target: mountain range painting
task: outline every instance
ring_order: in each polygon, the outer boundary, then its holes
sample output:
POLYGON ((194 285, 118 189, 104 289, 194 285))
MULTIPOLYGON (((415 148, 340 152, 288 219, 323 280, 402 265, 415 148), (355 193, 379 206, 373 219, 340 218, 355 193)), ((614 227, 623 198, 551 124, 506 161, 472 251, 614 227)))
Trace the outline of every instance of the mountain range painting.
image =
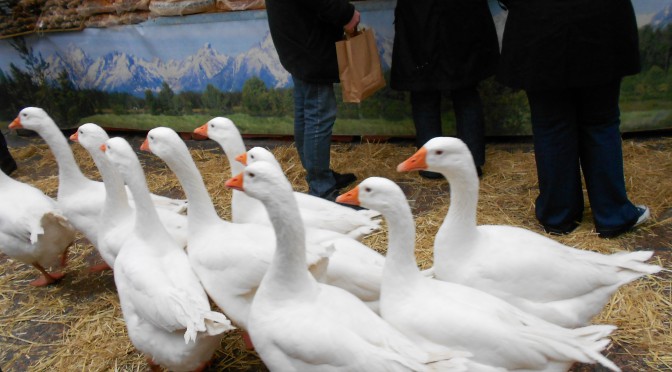
MULTIPOLYGON (((240 91, 246 80, 253 76, 260 77, 269 88, 282 88, 291 86, 290 76, 280 63, 271 38, 264 10, 229 13, 196 15, 169 20, 159 19, 132 26, 108 28, 88 28, 79 32, 57 33, 30 37, 29 42, 35 52, 40 54, 49 65, 48 71, 51 76, 57 76, 57 72, 65 70, 74 84, 83 89, 95 88, 108 92, 121 92, 142 96, 147 89, 157 92, 165 81, 175 92, 190 91, 202 91, 209 83, 223 91, 240 91)), ((387 1, 383 9, 363 10, 362 26, 374 28, 384 70, 389 68, 393 35, 391 2, 387 1)), ((6 40, 0 41, 0 70, 6 72, 10 63, 20 66, 24 63, 6 40)))
MULTIPOLYGON (((270 35, 265 10, 199 14, 189 16, 152 18, 140 24, 102 28, 86 28, 80 31, 37 34, 24 37, 26 49, 21 54, 11 39, 0 40, 0 81, 4 81, 21 72, 40 67, 40 74, 54 81, 66 76, 70 87, 75 90, 127 95, 142 100, 169 89, 175 95, 199 92, 214 88, 220 92, 230 94, 241 94, 250 79, 258 79, 270 90, 280 90, 292 87, 291 77, 281 65, 270 35)), ((354 3, 362 14, 361 26, 374 30, 383 70, 389 73, 394 33, 394 0, 368 0, 354 3)), ((672 0, 633 0, 639 26, 661 31, 672 23, 672 0)), ((493 115, 509 115, 505 118, 491 118, 492 122, 502 123, 515 121, 518 128, 527 121, 523 106, 512 119, 509 109, 494 110, 493 115)), ((495 0, 490 0, 490 8, 501 40, 506 20, 506 12, 501 9, 495 0)), ((377 113, 385 119, 408 118, 408 108, 394 109, 388 104, 382 104, 388 108, 377 113)), ((349 114, 360 119, 364 115, 360 108, 349 114)), ((663 116, 668 122, 672 116, 669 110, 663 116)), ((518 97, 515 101, 524 106, 524 100, 518 97)), ((521 128, 508 130, 516 132, 521 128)), ((484 100, 488 103, 487 92, 484 100)))

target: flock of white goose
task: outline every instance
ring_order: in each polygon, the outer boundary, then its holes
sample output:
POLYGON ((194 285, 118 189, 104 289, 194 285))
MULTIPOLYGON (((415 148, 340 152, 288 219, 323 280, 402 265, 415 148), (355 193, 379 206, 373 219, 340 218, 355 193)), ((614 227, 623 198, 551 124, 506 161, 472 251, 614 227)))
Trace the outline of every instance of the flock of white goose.
POLYGON ((68 249, 79 231, 97 248, 106 265, 91 270, 112 269, 130 342, 145 355, 150 366, 175 371, 203 370, 220 344, 223 334, 237 326, 247 332, 248 340, 270 371, 567 371, 574 362, 598 363, 612 371, 621 370, 603 354, 614 326, 589 324, 619 287, 641 277, 659 272, 663 268, 645 263, 652 255, 651 251, 621 252, 607 255, 565 246, 543 235, 512 226, 476 225, 479 180, 468 149, 458 138, 434 138, 398 167, 398 171, 429 170, 442 173, 450 183, 451 207, 434 240, 434 268, 421 272, 414 257, 415 223, 403 191, 391 180, 372 176, 336 200, 367 208, 356 210, 295 191, 270 151, 260 148, 246 149, 239 131, 229 119, 217 117, 194 131, 220 143, 231 165, 232 176, 225 185, 235 190, 231 202, 232 222, 220 218, 186 144, 173 129, 161 127, 150 130, 141 148, 160 157, 178 178, 188 200, 177 200, 151 194, 135 151, 123 137, 110 138, 97 124, 84 124, 69 138, 81 144, 91 155, 104 181, 89 180, 80 170, 66 139, 44 109, 30 107, 23 109, 9 127, 35 130, 52 150, 58 163, 59 186, 56 200, 30 185, 0 173, 0 249, 11 258, 36 267, 42 275, 30 284, 39 286, 55 283, 64 276, 57 269, 66 265, 68 249), (385 257, 362 243, 361 238, 380 228, 380 215, 388 222, 389 244, 385 257), (219 309, 211 309, 210 299, 219 309))

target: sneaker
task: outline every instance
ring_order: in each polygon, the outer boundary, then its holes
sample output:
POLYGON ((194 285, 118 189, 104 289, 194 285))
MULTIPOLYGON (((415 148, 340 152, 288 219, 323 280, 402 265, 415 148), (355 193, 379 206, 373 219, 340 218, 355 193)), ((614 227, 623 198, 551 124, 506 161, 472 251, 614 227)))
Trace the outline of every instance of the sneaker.
POLYGON ((640 214, 638 218, 634 224, 630 226, 626 226, 619 228, 603 231, 598 231, 599 237, 604 238, 613 238, 632 230, 636 227, 641 225, 647 221, 650 217, 650 211, 648 207, 644 205, 635 205, 640 214))
POLYGON ((339 190, 340 189, 344 188, 354 182, 358 178, 352 173, 347 173, 341 174, 332 170, 332 173, 334 177, 336 182, 335 185, 335 189, 339 190))
POLYGON ((642 224, 647 221, 650 217, 650 211, 648 207, 644 205, 637 205, 636 207, 641 213, 638 219, 634 225, 633 224, 633 228, 638 226, 642 224))

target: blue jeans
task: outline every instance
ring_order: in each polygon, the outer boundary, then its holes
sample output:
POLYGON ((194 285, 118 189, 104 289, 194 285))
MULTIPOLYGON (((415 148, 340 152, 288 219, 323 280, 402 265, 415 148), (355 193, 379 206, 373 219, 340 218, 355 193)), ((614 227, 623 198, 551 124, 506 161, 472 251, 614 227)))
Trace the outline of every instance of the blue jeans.
POLYGON ((624 178, 619 108, 620 80, 596 86, 550 91, 527 91, 530 107, 540 194, 536 201, 536 217, 546 227, 562 230, 575 226, 581 221, 584 207, 581 172, 584 178, 597 232, 604 232, 635 224, 640 213, 627 197, 624 178))
MULTIPOLYGON (((482 166, 485 162, 485 124, 481 98, 475 85, 450 91, 456 120, 456 134, 468 147, 474 159, 475 165, 482 166)), ((410 92, 413 119, 416 131, 416 146, 419 148, 432 138, 442 136, 441 117, 441 91, 412 91, 410 92)))
POLYGON ((337 104, 332 84, 319 84, 309 83, 293 77, 294 87, 294 137, 299 156, 303 166, 307 173, 306 178, 309 188, 309 194, 324 197, 335 191, 336 182, 330 167, 330 151, 332 130, 336 117, 337 104))

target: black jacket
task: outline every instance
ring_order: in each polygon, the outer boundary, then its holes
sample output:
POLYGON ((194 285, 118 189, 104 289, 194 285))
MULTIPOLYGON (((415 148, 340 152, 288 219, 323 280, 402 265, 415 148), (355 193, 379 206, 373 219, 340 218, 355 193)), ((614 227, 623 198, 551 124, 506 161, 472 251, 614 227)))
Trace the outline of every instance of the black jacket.
POLYGON ((486 0, 398 0, 395 10, 395 35, 393 49, 391 76, 391 85, 393 89, 410 91, 455 89, 474 84, 495 73, 499 52, 499 46, 495 26, 486 0))
POLYGON ((281 63, 286 70, 295 77, 311 83, 334 83, 339 81, 339 77, 335 45, 336 41, 342 39, 344 26, 351 20, 356 8, 346 0, 266 0, 266 9, 271 35, 281 63))
POLYGON ((502 83, 511 87, 529 90, 545 90, 596 85, 636 73, 640 70, 637 26, 634 12, 630 0, 503 0, 509 11, 503 38, 502 52, 497 78, 502 83))

